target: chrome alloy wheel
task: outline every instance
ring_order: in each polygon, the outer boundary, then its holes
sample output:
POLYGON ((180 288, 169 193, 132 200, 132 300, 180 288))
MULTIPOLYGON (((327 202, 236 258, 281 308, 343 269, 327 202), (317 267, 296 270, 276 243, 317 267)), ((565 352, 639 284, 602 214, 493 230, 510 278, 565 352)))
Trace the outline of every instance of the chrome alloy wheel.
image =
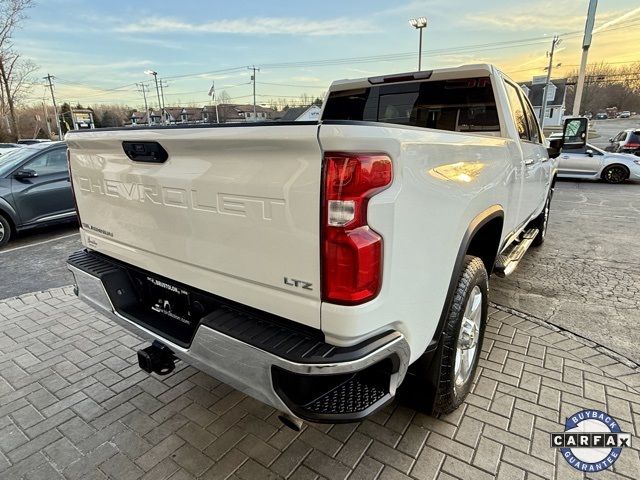
POLYGON ((4 238, 5 234, 5 230, 4 226, 2 222, 0 222, 0 243, 4 238))
POLYGON ((467 301, 464 312, 456 347, 456 353, 454 369, 454 387, 457 392, 467 383, 471 374, 478 352, 478 346, 482 317, 482 310, 483 294, 479 286, 475 285, 467 301))

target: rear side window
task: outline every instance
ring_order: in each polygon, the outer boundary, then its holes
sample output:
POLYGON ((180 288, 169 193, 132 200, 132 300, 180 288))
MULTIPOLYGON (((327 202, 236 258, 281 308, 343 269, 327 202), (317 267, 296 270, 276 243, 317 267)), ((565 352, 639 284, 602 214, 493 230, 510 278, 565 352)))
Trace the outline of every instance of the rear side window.
POLYGON ((525 114, 529 128, 530 141, 537 143, 541 143, 541 135, 538 122, 536 117, 530 104, 526 99, 524 93, 520 89, 520 94, 522 98, 522 102, 525 110, 525 114))
POLYGON ((632 131, 634 132, 630 132, 628 139, 627 138, 627 143, 640 144, 640 131, 632 131))
POLYGON ((527 140, 530 138, 525 114, 521 99, 518 93, 517 87, 505 81, 505 85, 510 107, 510 111, 520 138, 527 140))
POLYGON ((345 120, 379 122, 463 132, 499 132, 500 128, 494 95, 489 76, 458 80, 430 81, 377 86, 345 91, 334 92, 330 94, 323 114, 323 120, 345 120))
POLYGON ((56 149, 45 153, 39 156, 35 159, 25 165, 25 168, 31 169, 35 171, 40 175, 44 175, 56 173, 61 173, 67 171, 68 167, 65 149, 56 149))

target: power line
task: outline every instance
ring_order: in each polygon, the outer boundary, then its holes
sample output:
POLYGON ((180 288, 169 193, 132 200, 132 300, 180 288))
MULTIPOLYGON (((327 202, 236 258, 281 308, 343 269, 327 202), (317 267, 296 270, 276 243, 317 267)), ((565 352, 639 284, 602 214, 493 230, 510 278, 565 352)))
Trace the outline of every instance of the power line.
POLYGON ((285 86, 290 87, 311 88, 321 88, 325 89, 329 86, 326 85, 322 86, 317 85, 313 85, 291 84, 284 83, 264 82, 258 82, 258 84, 263 85, 285 86))

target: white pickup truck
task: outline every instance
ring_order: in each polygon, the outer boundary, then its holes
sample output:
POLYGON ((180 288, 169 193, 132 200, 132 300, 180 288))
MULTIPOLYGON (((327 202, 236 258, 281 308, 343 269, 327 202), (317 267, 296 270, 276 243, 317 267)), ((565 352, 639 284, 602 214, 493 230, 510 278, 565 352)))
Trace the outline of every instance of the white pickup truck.
MULTIPOLYGON (((169 373, 179 358, 281 411, 283 422, 296 426, 301 419, 318 422, 347 422, 365 418, 393 398, 403 380, 411 381, 411 397, 429 412, 450 412, 463 401, 472 384, 487 319, 488 275, 508 275, 528 248, 544 241, 561 139, 547 150, 531 105, 519 87, 490 64, 333 82, 318 122, 221 124, 108 129, 68 133, 66 139, 84 249, 68 258, 80 299, 153 344, 138 353, 140 366, 148 372, 169 373)), ((584 141, 586 125, 579 118, 572 122, 572 143, 584 141)))

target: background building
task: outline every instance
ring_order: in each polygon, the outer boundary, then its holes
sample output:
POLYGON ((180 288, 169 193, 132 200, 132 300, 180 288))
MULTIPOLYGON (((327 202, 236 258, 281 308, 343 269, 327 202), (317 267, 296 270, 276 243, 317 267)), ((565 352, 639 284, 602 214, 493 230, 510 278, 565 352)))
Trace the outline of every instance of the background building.
MULTIPOLYGON (((547 90, 547 102, 543 126, 561 126, 566 109, 565 105, 567 86, 567 79, 551 80, 547 90)), ((533 106, 537 117, 539 118, 542 102, 544 86, 546 79, 545 75, 541 80, 535 76, 532 82, 527 82, 520 85, 523 90, 527 95, 533 106)))

